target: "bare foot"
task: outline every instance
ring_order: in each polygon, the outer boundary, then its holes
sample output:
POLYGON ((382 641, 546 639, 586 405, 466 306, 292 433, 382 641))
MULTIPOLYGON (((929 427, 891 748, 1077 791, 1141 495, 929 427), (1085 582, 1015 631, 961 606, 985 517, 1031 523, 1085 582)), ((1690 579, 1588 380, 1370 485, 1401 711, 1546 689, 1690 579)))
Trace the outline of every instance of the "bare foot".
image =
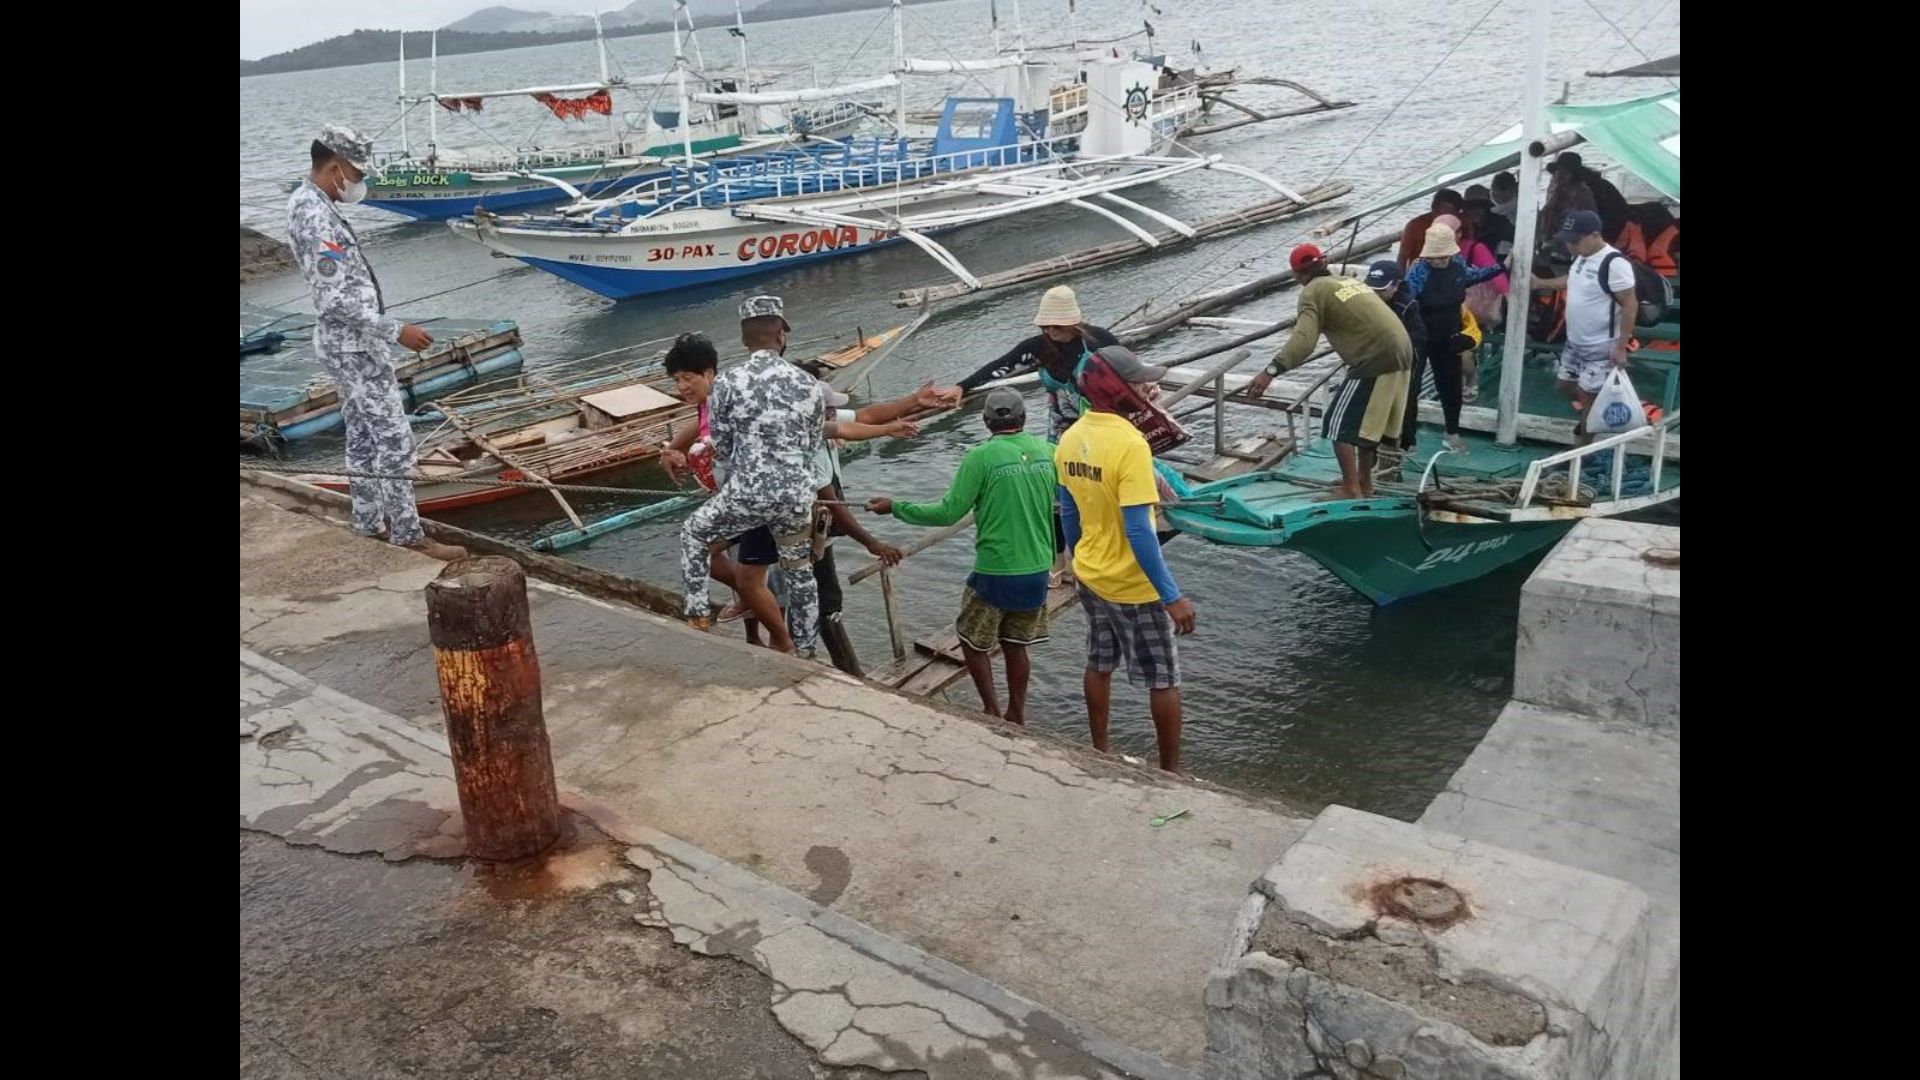
POLYGON ((704 632, 710 632, 714 620, 709 616, 691 616, 686 619, 687 624, 693 629, 704 632))
POLYGON ((1336 486, 1325 493, 1316 497, 1314 502, 1328 502, 1355 499, 1363 497, 1359 492, 1343 487, 1336 486))

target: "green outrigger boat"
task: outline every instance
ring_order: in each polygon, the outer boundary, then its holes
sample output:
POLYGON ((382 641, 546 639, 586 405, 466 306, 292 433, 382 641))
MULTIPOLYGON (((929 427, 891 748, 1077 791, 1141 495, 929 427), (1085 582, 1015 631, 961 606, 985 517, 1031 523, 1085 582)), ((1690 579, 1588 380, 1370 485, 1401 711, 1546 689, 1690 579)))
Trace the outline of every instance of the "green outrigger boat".
MULTIPOLYGON (((1673 346, 1633 352, 1630 376, 1643 399, 1661 407, 1658 419, 1642 429, 1575 446, 1575 414, 1553 388, 1558 347, 1494 338, 1483 349, 1480 370, 1503 372, 1499 410, 1470 406, 1463 410, 1465 452, 1445 450, 1440 426, 1423 423, 1415 451, 1405 456, 1398 478, 1377 478, 1373 498, 1321 501, 1340 476, 1330 443, 1322 438, 1297 438, 1277 466, 1192 487, 1162 469, 1179 498, 1164 514, 1178 530, 1224 545, 1291 548, 1311 557, 1376 604, 1384 605, 1472 580, 1543 553, 1583 518, 1636 514, 1679 501, 1679 349, 1673 346)), ((1679 198, 1679 94, 1674 92, 1613 105, 1552 108, 1554 135, 1545 141, 1514 130, 1335 227, 1482 176, 1519 165, 1522 206, 1537 187, 1541 156, 1578 141, 1589 141, 1676 204, 1679 198)), ((1636 332, 1643 344, 1678 346, 1678 303, 1663 324, 1636 332)), ((1285 410, 1304 420, 1314 412, 1311 399, 1328 381, 1323 377, 1285 410)), ((1525 325, 1521 297, 1509 309, 1508 325, 1525 325)), ((1531 249, 1532 222, 1521 227, 1515 250, 1531 249)), ((1422 402, 1422 420, 1439 420, 1437 403, 1422 402)), ((1200 382, 1199 372, 1175 371, 1171 377, 1200 382)), ((1222 377, 1216 393, 1233 387, 1222 377)))
MULTIPOLYGON (((1542 497, 1542 488, 1564 493, 1565 460, 1578 450, 1528 439, 1504 448, 1485 433, 1466 432, 1467 453, 1440 450, 1438 428, 1428 429, 1432 450, 1407 456, 1400 483, 1377 483, 1374 499, 1319 501, 1340 476, 1329 441, 1317 438, 1277 468, 1196 486, 1173 484, 1181 502, 1164 511, 1170 523, 1183 532, 1222 544, 1291 548, 1309 556, 1379 606, 1472 580, 1545 551, 1567 533, 1580 518, 1631 513, 1679 499, 1678 463, 1665 463, 1657 470, 1613 452, 1631 441, 1653 441, 1665 449, 1667 426, 1585 448, 1591 460, 1623 462, 1620 497, 1574 499, 1542 497), (1558 488, 1543 482, 1558 477, 1558 488)), ((1591 482, 1594 470, 1583 470, 1583 487, 1591 482)))

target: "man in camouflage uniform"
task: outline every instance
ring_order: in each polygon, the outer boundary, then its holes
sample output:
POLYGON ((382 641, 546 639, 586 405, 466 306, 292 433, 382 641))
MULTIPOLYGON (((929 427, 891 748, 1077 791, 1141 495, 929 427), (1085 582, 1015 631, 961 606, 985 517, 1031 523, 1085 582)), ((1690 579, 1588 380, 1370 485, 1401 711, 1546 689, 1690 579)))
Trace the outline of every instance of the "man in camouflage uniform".
MULTIPOLYGON (((314 329, 315 352, 339 393, 346 438, 345 462, 347 471, 408 476, 416 469, 414 446, 389 350, 391 342, 417 352, 433 342, 425 330, 386 315, 379 286, 353 232, 334 204, 357 203, 366 195, 365 177, 371 170, 371 144, 352 129, 329 125, 311 145, 312 171, 289 199, 290 246, 312 293, 317 318, 314 329)), ((448 561, 466 556, 464 549, 431 541, 424 536, 410 481, 351 479, 352 529, 362 536, 383 536, 392 543, 448 561)))
POLYGON ((744 342, 752 351, 746 361, 719 373, 707 398, 714 454, 727 462, 727 475, 718 492, 687 519, 682 530, 685 615, 694 627, 707 630, 712 623, 708 595, 709 545, 766 526, 775 538, 780 567, 788 573, 788 618, 797 654, 811 656, 818 635, 819 591, 812 569, 811 520, 817 490, 813 464, 825 437, 826 401, 823 383, 782 359, 790 329, 779 297, 754 296, 740 306, 744 342))

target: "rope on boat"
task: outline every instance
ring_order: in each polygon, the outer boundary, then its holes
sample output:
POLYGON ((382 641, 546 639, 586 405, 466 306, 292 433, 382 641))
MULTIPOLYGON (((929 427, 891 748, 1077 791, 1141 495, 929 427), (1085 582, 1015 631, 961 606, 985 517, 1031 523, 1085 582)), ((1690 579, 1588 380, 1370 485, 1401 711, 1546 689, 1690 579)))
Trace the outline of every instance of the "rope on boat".
MULTIPOLYGON (((491 487, 508 487, 558 491, 568 493, 607 494, 658 497, 700 496, 710 494, 702 489, 650 489, 587 485, 548 484, 529 481, 488 478, 476 479, 363 472, 359 471, 280 468, 242 461, 239 466, 241 472, 253 472, 293 477, 310 476, 381 480, 404 480, 416 484, 448 484, 491 487)), ((1209 500, 1178 500, 1157 504, 1163 507, 1220 506, 1223 499, 1209 500)), ((816 505, 864 508, 866 501, 819 499, 816 505)))
POLYGON ((447 484, 492 487, 509 487, 584 493, 647 496, 682 496, 707 494, 701 489, 650 489, 585 485, 549 484, 530 481, 493 478, 477 479, 363 472, 359 471, 279 468, 242 461, 239 465, 241 472, 255 472, 294 477, 313 476, 379 480, 404 480, 416 484, 447 484))

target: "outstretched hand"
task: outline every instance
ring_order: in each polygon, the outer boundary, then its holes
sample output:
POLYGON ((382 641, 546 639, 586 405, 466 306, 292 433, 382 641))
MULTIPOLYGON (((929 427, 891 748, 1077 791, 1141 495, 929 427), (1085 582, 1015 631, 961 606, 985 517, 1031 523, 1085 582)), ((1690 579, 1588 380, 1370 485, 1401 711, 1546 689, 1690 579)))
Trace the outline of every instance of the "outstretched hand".
POLYGON ((876 541, 868 546, 867 550, 885 567, 892 567, 898 565, 904 557, 904 553, 897 547, 882 542, 876 541))
POLYGON ((883 515, 891 515, 893 507, 893 500, 889 497, 875 497, 869 499, 866 504, 866 509, 871 513, 883 515))

